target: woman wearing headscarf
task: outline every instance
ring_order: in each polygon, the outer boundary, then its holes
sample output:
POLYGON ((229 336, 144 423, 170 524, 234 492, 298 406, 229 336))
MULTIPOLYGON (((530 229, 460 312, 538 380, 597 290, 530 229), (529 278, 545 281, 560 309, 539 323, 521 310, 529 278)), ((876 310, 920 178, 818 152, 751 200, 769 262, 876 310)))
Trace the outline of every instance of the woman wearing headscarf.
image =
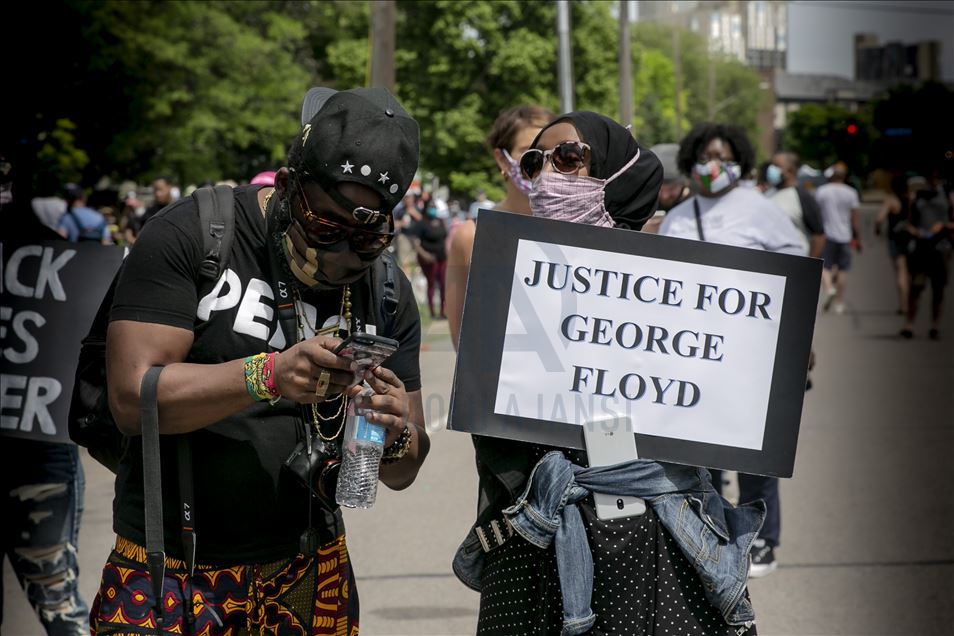
MULTIPOLYGON (((697 547, 687 559, 687 539, 670 531, 676 514, 696 520, 695 530, 703 527, 700 518, 710 512, 724 521, 711 537, 740 522, 717 496, 704 469, 640 460, 620 465, 628 483, 658 484, 658 491, 645 490, 647 508, 643 515, 609 521, 599 520, 586 485, 587 458, 584 452, 474 435, 480 489, 477 520, 455 556, 454 571, 464 583, 481 593, 477 634, 680 634, 701 636, 755 634, 754 619, 745 589, 746 559, 762 512, 756 507, 744 510, 750 531, 747 541, 728 539, 708 554, 734 572, 733 585, 725 585, 699 562, 708 561, 697 547), (574 473, 577 481, 565 490, 555 489, 553 475, 574 473), (532 529, 561 524, 549 542, 538 540, 532 529), (735 587, 731 594, 722 594, 717 608, 709 597, 713 588, 735 587), (571 518, 581 529, 576 543, 567 540, 574 530, 566 521, 571 518), (664 493, 664 483, 685 490, 664 493)), ((533 216, 637 231, 653 213, 664 172, 658 159, 634 139, 628 130, 606 117, 591 112, 575 112, 560 117, 542 130, 520 161, 523 176, 531 180, 530 205, 533 216)))

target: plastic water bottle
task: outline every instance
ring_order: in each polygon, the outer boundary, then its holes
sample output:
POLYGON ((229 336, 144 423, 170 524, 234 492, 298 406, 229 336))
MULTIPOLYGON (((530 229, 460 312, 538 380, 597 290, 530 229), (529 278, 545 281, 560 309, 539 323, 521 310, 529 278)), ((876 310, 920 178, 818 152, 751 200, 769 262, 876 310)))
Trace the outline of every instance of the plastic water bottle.
POLYGON ((342 445, 342 457, 336 492, 336 500, 339 505, 351 508, 369 508, 373 506, 376 496, 380 464, 383 452, 386 432, 384 427, 368 422, 362 412, 354 412, 353 407, 349 407, 342 445))

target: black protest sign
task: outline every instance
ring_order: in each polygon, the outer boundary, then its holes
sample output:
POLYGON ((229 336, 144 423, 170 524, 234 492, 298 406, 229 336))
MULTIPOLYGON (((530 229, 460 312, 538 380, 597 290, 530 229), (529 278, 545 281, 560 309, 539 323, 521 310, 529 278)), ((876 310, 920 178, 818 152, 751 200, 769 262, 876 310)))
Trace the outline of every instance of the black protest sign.
POLYGON ((122 260, 123 249, 98 245, 50 241, 22 244, 6 240, 0 242, 2 269, 0 273, 0 364, 0 434, 49 441, 68 442, 68 412, 80 344, 122 260))
POLYGON ((479 220, 468 285, 448 428, 460 431, 569 448, 584 448, 583 425, 613 414, 632 419, 639 457, 768 475, 792 476, 817 301, 821 263, 816 259, 486 211, 479 220))

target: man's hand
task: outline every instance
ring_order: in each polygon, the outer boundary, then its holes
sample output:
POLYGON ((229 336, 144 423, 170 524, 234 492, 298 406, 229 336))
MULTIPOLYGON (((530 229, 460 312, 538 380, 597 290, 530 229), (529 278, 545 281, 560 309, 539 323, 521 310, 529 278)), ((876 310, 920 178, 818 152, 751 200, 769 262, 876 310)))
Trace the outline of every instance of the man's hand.
POLYGON ((409 399, 402 381, 391 371, 383 367, 378 367, 373 370, 365 371, 364 378, 374 391, 375 395, 367 396, 361 396, 362 386, 356 386, 351 389, 356 408, 365 409, 372 411, 365 414, 366 421, 383 426, 387 429, 387 439, 385 445, 390 445, 401 433, 407 424, 410 407, 409 399))
POLYGON ((275 360, 276 386, 283 397, 303 404, 321 402, 334 395, 345 392, 354 382, 352 363, 349 359, 337 356, 333 351, 342 341, 337 338, 317 336, 301 342, 286 350, 277 354, 275 360), (316 395, 319 381, 324 371, 329 373, 329 385, 323 395, 316 395))

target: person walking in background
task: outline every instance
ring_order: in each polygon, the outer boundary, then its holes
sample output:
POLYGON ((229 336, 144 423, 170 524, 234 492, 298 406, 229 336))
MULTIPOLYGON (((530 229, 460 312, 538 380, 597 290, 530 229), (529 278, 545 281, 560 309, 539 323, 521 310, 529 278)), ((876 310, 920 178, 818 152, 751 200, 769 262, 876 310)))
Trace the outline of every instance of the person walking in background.
POLYGON ((480 209, 493 209, 495 203, 487 198, 484 189, 478 189, 476 195, 476 200, 471 203, 468 214, 468 218, 472 219, 476 219, 480 209))
POLYGON ((63 197, 59 196, 60 184, 54 176, 47 171, 42 171, 37 176, 36 196, 30 202, 34 213, 41 222, 52 230, 57 231, 59 226, 59 222, 67 210, 67 202, 63 197))
MULTIPOLYGON (((63 443, 4 436, 0 440, 0 528, 0 569, 4 560, 9 560, 13 571, 46 634, 50 636, 83 636, 89 634, 88 609, 79 591, 78 537, 84 506, 85 479, 78 447, 70 442, 63 443)), ((42 241, 62 241, 60 235, 35 216, 26 188, 29 177, 17 174, 14 159, 0 150, 0 221, 4 230, 4 246, 12 249, 42 241)), ((0 626, 3 622, 3 592, 0 578, 0 626)))
POLYGON ((445 319, 446 294, 445 290, 447 259, 446 243, 448 235, 444 220, 438 217, 436 199, 430 198, 425 209, 424 218, 412 225, 408 233, 413 240, 419 264, 427 282, 427 298, 431 319, 445 319), (434 297, 438 292, 440 296, 439 313, 435 311, 434 297))
POLYGON ((889 254, 895 274, 895 283, 898 294, 898 314, 907 315, 910 287, 910 283, 907 262, 908 254, 911 250, 914 239, 908 228, 908 220, 910 213, 910 196, 907 178, 903 175, 896 175, 891 180, 890 185, 875 219, 874 228, 876 235, 886 235, 889 254))
MULTIPOLYGON (((744 132, 737 127, 705 122, 696 126, 682 141, 678 158, 679 169, 690 178, 697 195, 679 205, 668 213, 658 233, 663 235, 796 255, 804 255, 805 245, 804 237, 779 206, 755 189, 738 187, 737 183, 740 175, 749 173, 754 163, 754 151, 744 132)), ((781 519, 778 478, 738 473, 739 503, 744 504, 762 499, 766 506, 766 518, 752 552, 750 575, 754 577, 764 576, 777 568, 775 549, 779 547, 781 519)), ((712 470, 713 483, 721 495, 723 485, 722 471, 712 470)))
POLYGON ((175 201, 173 197, 173 183, 166 177, 158 177, 153 181, 152 186, 154 201, 148 208, 146 208, 142 215, 130 218, 127 226, 132 232, 134 236, 138 236, 145 224, 163 208, 175 201))
POLYGON ((819 205, 816 198, 797 184, 797 174, 799 167, 798 156, 790 152, 781 152, 774 155, 771 162, 765 169, 765 180, 772 189, 770 197, 787 215, 803 237, 804 254, 816 258, 822 257, 826 240, 824 226, 819 205))
MULTIPOLYGON (((495 205, 494 209, 523 214, 530 214, 529 202, 530 182, 521 174, 518 162, 539 132, 555 116, 552 112, 538 105, 520 105, 502 111, 495 121, 485 142, 492 150, 497 167, 504 181, 506 193, 504 199, 495 205)), ((450 245, 447 269, 447 316, 453 344, 457 347, 464 300, 476 229, 475 219, 471 218, 464 222, 455 232, 450 245)))
POLYGON ((106 219, 101 213, 86 206, 86 196, 84 190, 76 184, 67 184, 66 189, 67 208, 60 220, 57 229, 62 237, 72 242, 96 242, 106 245, 113 244, 113 239, 106 219))
POLYGON ((819 187, 815 195, 821 209, 826 238, 822 279, 824 298, 823 307, 826 311, 833 306, 835 314, 843 314, 848 272, 851 267, 851 248, 856 249, 860 253, 862 249, 859 215, 860 200, 857 191, 845 183, 848 175, 846 164, 838 162, 830 168, 829 182, 819 187))
POLYGON ((691 191, 687 181, 678 168, 676 160, 680 145, 672 143, 654 145, 649 149, 657 156, 663 167, 663 180, 659 193, 656 214, 646 222, 641 231, 648 233, 657 233, 659 228, 666 213, 691 195, 691 191))
POLYGON ((914 248, 908 256, 908 266, 911 278, 910 293, 906 321, 900 333, 906 339, 911 339, 919 305, 920 295, 930 281, 932 295, 932 311, 929 338, 937 341, 940 337, 939 329, 943 305, 943 295, 948 279, 948 259, 952 249, 952 238, 954 230, 954 203, 942 184, 937 170, 932 170, 929 178, 914 194, 907 230, 916 238, 914 248))

